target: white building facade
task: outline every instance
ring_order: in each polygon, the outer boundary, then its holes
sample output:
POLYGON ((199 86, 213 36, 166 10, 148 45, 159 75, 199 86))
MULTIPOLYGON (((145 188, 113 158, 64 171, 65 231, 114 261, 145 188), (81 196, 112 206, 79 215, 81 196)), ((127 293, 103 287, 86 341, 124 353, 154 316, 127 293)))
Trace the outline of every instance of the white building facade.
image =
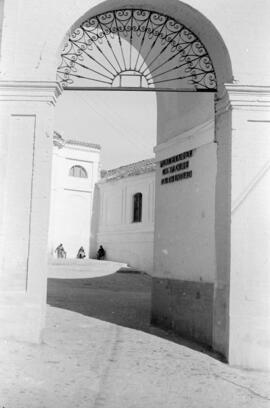
POLYGON ((100 146, 94 144, 78 141, 64 140, 59 134, 55 133, 54 138, 52 169, 52 179, 51 202, 49 237, 48 244, 50 257, 56 257, 55 249, 62 242, 68 258, 75 258, 80 247, 84 248, 86 256, 89 256, 93 197, 94 187, 99 175, 100 146))
POLYGON ((93 248, 103 245, 106 252, 106 258, 110 260, 125 262, 131 267, 143 271, 152 272, 153 264, 154 229, 155 185, 155 164, 154 159, 149 159, 108 171, 97 185, 96 192, 97 207, 99 211, 96 233, 96 244, 93 248))

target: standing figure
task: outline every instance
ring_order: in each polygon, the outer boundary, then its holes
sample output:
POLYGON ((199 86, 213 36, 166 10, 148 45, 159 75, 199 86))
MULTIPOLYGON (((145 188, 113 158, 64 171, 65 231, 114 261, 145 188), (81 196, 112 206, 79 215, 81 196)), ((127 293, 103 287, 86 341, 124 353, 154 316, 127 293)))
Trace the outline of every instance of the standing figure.
POLYGON ((81 246, 77 254, 77 258, 80 259, 82 259, 86 257, 85 252, 83 247, 81 246))
POLYGON ((97 252, 97 259, 100 260, 104 260, 105 258, 106 253, 102 245, 101 244, 97 252))
POLYGON ((55 251, 57 254, 57 258, 66 258, 66 251, 65 251, 62 243, 60 243, 55 250, 55 251))

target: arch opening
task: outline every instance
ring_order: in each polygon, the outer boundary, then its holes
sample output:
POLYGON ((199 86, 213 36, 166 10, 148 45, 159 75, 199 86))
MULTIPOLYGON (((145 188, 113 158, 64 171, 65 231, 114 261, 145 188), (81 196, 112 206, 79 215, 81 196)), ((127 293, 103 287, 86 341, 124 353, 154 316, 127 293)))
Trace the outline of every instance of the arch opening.
POLYGON ((143 88, 159 88, 198 91, 210 91, 215 92, 217 88, 217 80, 212 61, 206 48, 196 35, 184 25, 168 15, 144 9, 130 9, 124 8, 110 11, 88 18, 73 30, 66 43, 61 55, 62 59, 57 71, 59 81, 67 88, 73 85, 111 87, 116 84, 120 87, 131 86, 137 86, 132 83, 132 76, 140 76, 139 86, 143 88), (121 80, 126 73, 134 73, 129 77, 131 85, 121 80), (117 83, 116 78, 120 78, 117 83))
MULTIPOLYGON (((221 160, 225 162, 228 153, 226 145, 217 152, 216 143, 220 136, 224 137, 222 126, 217 130, 215 115, 215 97, 224 84, 223 78, 217 77, 212 60, 205 46, 194 33, 183 24, 161 12, 134 8, 126 8, 107 11, 87 19, 74 28, 62 53, 62 60, 57 72, 58 78, 64 89, 69 90, 77 87, 83 90, 128 88, 158 91, 164 90, 157 94, 157 145, 156 152, 157 162, 192 151, 190 177, 172 176, 178 187, 173 183, 160 183, 160 175, 157 171, 156 194, 157 203, 154 260, 155 277, 152 321, 162 324, 162 316, 174 319, 173 312, 159 309, 159 298, 170 297, 170 290, 180 290, 175 281, 180 281, 191 294, 193 290, 191 283, 200 286, 201 294, 208 296, 207 302, 211 305, 203 316, 194 315, 183 320, 187 330, 187 336, 192 331, 195 339, 211 345, 215 342, 214 302, 218 303, 220 299, 213 291, 219 286, 216 262, 215 219, 217 213, 226 223, 229 216, 220 205, 228 191, 228 185, 221 191, 221 183, 217 176, 221 160), (164 272, 172 285, 171 289, 163 285, 164 272), (182 198, 185 204, 177 205, 182 198), (179 264, 183 269, 179 276, 179 264), (207 217, 205 208, 209 205, 207 217), (189 256, 194 249, 194 257, 189 256), (207 319, 207 327, 202 326, 207 319), (218 213, 215 206, 222 210, 218 213), (168 241, 172 245, 167 249, 168 241), (166 91, 181 91, 172 93, 166 91), (178 232, 185 231, 185 235, 178 232)), ((226 355, 228 336, 226 323, 217 334, 224 337, 217 346, 218 351, 226 355)), ((171 321, 176 331, 182 331, 181 326, 171 321)), ((188 308, 193 308, 193 299, 189 299, 188 308)), ((225 321, 227 309, 220 312, 225 321)), ((223 246, 217 250, 224 253, 223 246)))

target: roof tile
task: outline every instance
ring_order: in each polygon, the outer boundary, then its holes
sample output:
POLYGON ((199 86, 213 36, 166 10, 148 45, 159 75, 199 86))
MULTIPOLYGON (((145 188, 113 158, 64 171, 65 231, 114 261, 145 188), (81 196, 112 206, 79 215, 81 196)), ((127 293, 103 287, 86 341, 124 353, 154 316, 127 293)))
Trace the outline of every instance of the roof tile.
POLYGON ((124 178, 143 174, 155 171, 156 166, 155 159, 156 158, 150 158, 152 159, 147 159, 133 163, 113 169, 108 170, 104 170, 101 172, 101 176, 102 180, 107 181, 124 178))

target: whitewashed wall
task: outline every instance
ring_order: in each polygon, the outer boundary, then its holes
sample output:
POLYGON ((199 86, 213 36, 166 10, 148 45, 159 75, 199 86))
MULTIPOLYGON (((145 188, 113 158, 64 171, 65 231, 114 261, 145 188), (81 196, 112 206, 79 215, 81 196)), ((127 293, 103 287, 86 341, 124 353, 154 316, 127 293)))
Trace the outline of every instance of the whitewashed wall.
POLYGON ((100 212, 99 217, 99 224, 97 236, 97 246, 102 244, 106 251, 107 259, 117 261, 128 263, 130 266, 146 272, 152 272, 153 266, 154 217, 155 171, 144 174, 105 182, 98 183, 100 212), (142 213, 142 222, 133 222, 133 195, 139 192, 143 194, 142 213))
POLYGON ((216 145, 214 141, 213 103, 209 97, 206 119, 212 114, 212 120, 204 122, 188 131, 182 132, 173 138, 158 145, 156 149, 157 158, 158 162, 184 152, 192 150, 192 157, 181 161, 189 163, 189 168, 180 172, 192 171, 192 177, 161 185, 161 180, 165 177, 162 173, 163 168, 157 166, 156 197, 155 240, 156 244, 155 251, 155 264, 154 277, 163 276, 167 278, 199 282, 214 282, 216 273, 215 222, 215 189, 217 168, 216 145))
POLYGON ((67 253, 67 257, 72 258, 76 257, 79 247, 83 246, 88 257, 89 251, 93 194, 94 186, 98 179, 99 171, 99 162, 100 150, 84 146, 79 146, 75 144, 67 144, 60 148, 54 145, 53 156, 52 189, 49 240, 49 252, 50 256, 56 256, 55 249, 61 242, 67 253), (76 165, 82 166, 88 174, 88 178, 70 177, 69 172, 70 168, 76 165))

